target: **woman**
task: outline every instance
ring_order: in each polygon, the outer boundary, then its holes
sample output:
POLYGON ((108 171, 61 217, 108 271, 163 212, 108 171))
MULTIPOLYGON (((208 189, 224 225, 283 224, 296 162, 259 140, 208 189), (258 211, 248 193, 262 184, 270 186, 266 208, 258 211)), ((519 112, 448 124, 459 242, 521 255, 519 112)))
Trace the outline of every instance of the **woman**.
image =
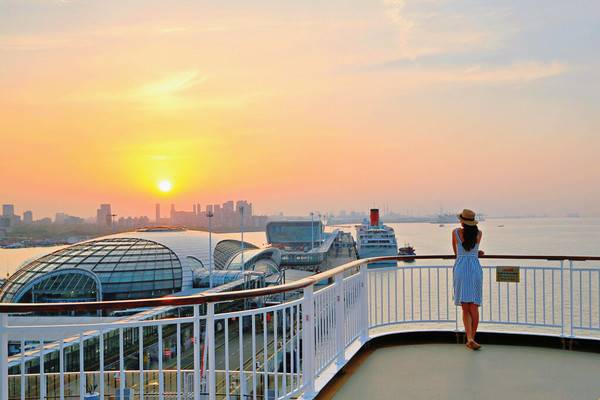
POLYGON ((481 303, 483 273, 478 257, 484 253, 478 249, 483 233, 477 229, 476 213, 471 210, 465 209, 457 216, 463 227, 454 230, 452 234, 452 242, 456 260, 454 266, 454 301, 456 306, 462 306, 463 319, 467 340, 466 347, 476 351, 482 347, 474 340, 479 320, 478 308, 481 303))

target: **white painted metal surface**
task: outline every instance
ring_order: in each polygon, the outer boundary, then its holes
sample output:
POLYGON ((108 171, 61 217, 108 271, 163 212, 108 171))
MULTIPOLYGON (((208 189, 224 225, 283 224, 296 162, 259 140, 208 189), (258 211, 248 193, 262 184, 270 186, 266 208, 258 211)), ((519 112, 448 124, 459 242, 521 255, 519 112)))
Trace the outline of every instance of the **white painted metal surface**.
MULTIPOLYGON (((0 314, 0 400, 32 398, 83 398, 88 387, 96 386, 101 397, 125 394, 126 389, 133 389, 140 398, 214 399, 314 397, 323 386, 370 337, 391 332, 439 329, 454 331, 462 325, 456 321, 460 314, 452 300, 452 266, 404 264, 397 268, 368 269, 363 265, 359 271, 339 273, 327 286, 306 286, 301 294, 288 293, 286 302, 261 308, 262 299, 255 299, 256 308, 237 311, 218 311, 223 303, 179 307, 179 315, 168 319, 73 323, 66 316, 62 325, 9 326, 7 314, 0 314), (8 356, 8 336, 15 337, 26 330, 39 333, 36 343, 20 342, 16 354, 8 356), (45 337, 54 338, 65 328, 79 330, 78 340, 59 340, 57 344, 45 343, 45 337)), ((495 282, 495 266, 506 266, 506 262, 484 265, 483 303, 480 309, 482 331, 488 330, 600 339, 600 268, 586 263, 557 261, 536 265, 520 264, 520 283, 495 282)))

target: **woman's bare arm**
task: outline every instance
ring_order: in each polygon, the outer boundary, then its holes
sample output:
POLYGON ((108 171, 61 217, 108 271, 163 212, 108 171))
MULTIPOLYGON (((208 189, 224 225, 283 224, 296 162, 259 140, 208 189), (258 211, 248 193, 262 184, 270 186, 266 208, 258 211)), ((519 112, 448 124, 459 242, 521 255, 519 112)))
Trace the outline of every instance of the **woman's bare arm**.
MULTIPOLYGON (((479 244, 481 243, 482 237, 482 233, 483 232, 479 231, 477 242, 479 244)), ((486 253, 482 250, 479 250, 478 252, 479 256, 481 256, 485 254, 486 253)))
POLYGON ((452 233, 452 245, 455 257, 457 254, 457 245, 456 236, 453 230, 452 233))

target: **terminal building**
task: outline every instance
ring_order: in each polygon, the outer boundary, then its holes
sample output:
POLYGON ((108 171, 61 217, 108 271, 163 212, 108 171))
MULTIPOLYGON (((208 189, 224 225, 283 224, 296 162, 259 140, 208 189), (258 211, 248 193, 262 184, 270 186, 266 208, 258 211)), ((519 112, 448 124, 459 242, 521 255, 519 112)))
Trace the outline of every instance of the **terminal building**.
POLYGON ((281 250, 281 267, 286 268, 306 270, 315 272, 329 269, 353 260, 358 259, 354 240, 350 234, 337 229, 331 232, 326 232, 321 221, 296 220, 298 221, 273 221, 268 223, 266 227, 267 242, 274 248, 281 250))
POLYGON ((224 284, 251 275, 255 279, 260 278, 264 284, 280 283, 281 278, 279 267, 282 256, 278 248, 259 248, 251 244, 225 238, 218 234, 212 234, 212 241, 206 232, 167 227, 155 227, 103 237, 69 246, 26 263, 0 287, 0 302, 29 303, 100 301, 115 300, 153 298, 182 293, 192 293, 207 287, 211 260, 213 267, 213 281, 215 285, 224 284))

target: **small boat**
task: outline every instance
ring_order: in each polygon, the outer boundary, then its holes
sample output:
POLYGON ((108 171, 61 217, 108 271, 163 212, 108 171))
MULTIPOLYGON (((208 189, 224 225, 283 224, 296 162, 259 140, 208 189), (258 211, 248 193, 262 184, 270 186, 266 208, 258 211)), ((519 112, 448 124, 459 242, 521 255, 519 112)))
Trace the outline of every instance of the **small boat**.
POLYGON ((446 225, 444 224, 439 224, 439 227, 443 227, 446 225))
POLYGON ((500 228, 505 226, 502 224, 501 224, 496 227, 500 227, 500 228))
MULTIPOLYGON (((412 256, 416 255, 415 249, 409 244, 405 244, 405 247, 402 247, 398 249, 398 255, 401 256, 412 256)), ((416 260, 413 258, 407 258, 402 261, 406 262, 413 262, 416 260)))

